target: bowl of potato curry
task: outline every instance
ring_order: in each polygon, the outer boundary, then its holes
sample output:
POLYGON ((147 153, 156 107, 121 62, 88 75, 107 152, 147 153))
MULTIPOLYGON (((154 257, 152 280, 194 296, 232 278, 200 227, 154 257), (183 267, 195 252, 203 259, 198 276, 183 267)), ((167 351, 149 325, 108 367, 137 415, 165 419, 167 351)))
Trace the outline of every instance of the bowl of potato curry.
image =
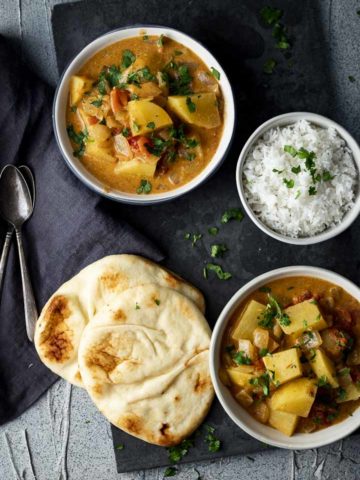
POLYGON ((341 276, 329 271, 312 267, 286 267, 262 275, 241 288, 230 301, 220 316, 213 334, 211 350, 211 373, 217 394, 226 411, 239 426, 259 440, 280 447, 297 449, 318 447, 342 438, 360 426, 360 289, 341 276))
POLYGON ((70 167, 82 181, 94 190, 115 200, 140 204, 169 200, 183 194, 199 185, 217 169, 224 158, 232 137, 234 126, 234 101, 230 85, 225 73, 214 57, 199 43, 181 32, 163 27, 132 27, 111 32, 97 39, 80 52, 66 70, 59 85, 54 104, 54 123, 56 136, 61 152, 70 167))

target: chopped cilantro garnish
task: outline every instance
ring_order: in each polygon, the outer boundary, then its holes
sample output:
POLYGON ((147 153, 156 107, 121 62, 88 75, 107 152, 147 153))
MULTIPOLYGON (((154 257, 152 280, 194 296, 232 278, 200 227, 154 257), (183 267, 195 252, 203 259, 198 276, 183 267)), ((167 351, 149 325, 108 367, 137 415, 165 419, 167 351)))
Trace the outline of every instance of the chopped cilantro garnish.
POLYGON ((317 194, 317 191, 315 187, 314 186, 310 186, 308 192, 309 196, 312 196, 317 194))
POLYGON ((263 66, 263 72, 266 74, 272 74, 277 64, 277 62, 272 58, 268 58, 270 59, 266 60, 263 66))
POLYGON ((169 87, 170 95, 188 95, 192 93, 191 86, 192 77, 190 74, 189 69, 187 65, 180 65, 173 61, 170 61, 164 68, 163 72, 163 77, 169 87), (177 74, 171 74, 171 71, 175 71, 177 74))
POLYGON ((144 36, 143 34, 143 41, 147 41, 149 39, 149 35, 145 34, 144 36))
POLYGON ((239 365, 251 365, 252 362, 250 358, 242 351, 237 351, 232 357, 233 361, 239 365))
POLYGON ((140 182, 140 186, 138 187, 137 192, 139 194, 148 194, 150 193, 152 189, 152 185, 148 180, 142 179, 140 182))
POLYGON ((220 79, 220 72, 216 69, 213 67, 211 67, 211 72, 212 74, 216 79, 217 80, 219 81, 220 79))
POLYGON ((122 60, 122 65, 121 63, 122 68, 126 69, 127 68, 136 61, 136 56, 128 49, 123 51, 122 60))
POLYGON ((70 109, 71 111, 71 112, 75 113, 77 111, 77 107, 78 106, 74 105, 73 106, 72 105, 70 109))
POLYGON ((184 439, 180 444, 172 447, 167 448, 169 460, 173 463, 175 463, 181 460, 188 452, 190 448, 194 446, 194 443, 192 439, 184 439))
POLYGON ((198 240, 200 240, 202 238, 202 234, 193 234, 192 237, 192 246, 194 247, 198 240))
POLYGON ((209 227, 208 229, 208 233, 213 236, 217 235, 219 231, 219 228, 217 227, 209 227))
POLYGON ((333 177, 329 171, 324 171, 322 175, 322 180, 325 181, 330 181, 335 178, 334 175, 333 177))
POLYGON ((260 11, 260 13, 261 17, 265 24, 271 26, 277 23, 281 18, 283 14, 283 11, 279 9, 269 6, 264 6, 260 11))
POLYGON ((100 99, 97 99, 91 102, 91 104, 95 106, 95 107, 99 107, 101 106, 103 101, 102 98, 98 98, 100 99))
POLYGON ((274 169, 273 167, 272 172, 280 174, 284 172, 284 170, 279 170, 275 168, 274 169))
POLYGON ((140 305, 136 302, 135 306, 135 310, 139 310, 140 309, 140 305))
POLYGON ((162 46, 163 48, 164 42, 164 36, 165 35, 161 34, 158 39, 156 43, 157 43, 157 46, 161 48, 162 46))
POLYGON ((140 129, 140 126, 135 122, 134 121, 132 127, 135 133, 138 133, 140 129))
POLYGON ((298 199, 300 197, 301 193, 300 189, 299 191, 298 189, 295 196, 295 199, 298 199))
POLYGON ((130 132, 129 128, 124 128, 122 131, 122 135, 127 138, 128 137, 129 137, 131 133, 130 132))
POLYGON ((155 129, 155 125, 156 126, 154 122, 150 122, 147 124, 147 128, 151 129, 155 129))
POLYGON ((211 263, 207 263, 205 267, 204 268, 204 277, 207 278, 207 272, 210 271, 214 272, 220 280, 227 280, 231 278, 232 277, 231 273, 227 272, 224 272, 221 266, 216 264, 211 263))
POLYGON ((262 348, 259 350, 259 354, 261 358, 262 357, 266 356, 269 352, 267 348, 262 348))
POLYGON ((259 291, 263 293, 271 293, 271 288, 267 286, 263 286, 259 288, 259 291))
POLYGON ((85 129, 84 131, 76 132, 73 126, 73 125, 70 124, 67 128, 67 132, 69 137, 74 143, 78 145, 78 147, 73 153, 75 157, 81 157, 84 155, 85 151, 85 145, 88 139, 88 131, 85 129))
POLYGON ((340 376, 344 376, 350 374, 350 368, 345 367, 345 368, 342 369, 337 372, 337 375, 340 376))
POLYGON ((323 376, 319 377, 317 384, 320 387, 330 388, 330 384, 329 383, 326 375, 321 375, 323 376))
POLYGON ((284 151, 287 153, 288 153, 293 157, 295 157, 297 155, 297 151, 293 146, 289 145, 285 145, 284 147, 284 151))
POLYGON ((155 304, 158 306, 160 305, 161 301, 160 300, 156 298, 157 299, 154 299, 155 304))
POLYGON ((293 167, 291 168, 291 172, 295 174, 299 174, 301 171, 301 167, 299 164, 297 167, 293 167))
POLYGON ((351 83, 354 83, 356 80, 354 76, 350 75, 349 74, 348 79, 351 83))
POLYGON ((139 98, 139 96, 137 94, 133 93, 131 93, 130 96, 130 100, 138 100, 139 98))
POLYGON ((117 451, 118 450, 123 450, 124 449, 124 445, 123 444, 119 444, 115 447, 117 451))
POLYGON ((249 383, 254 386, 258 386, 262 388, 264 396, 268 396, 270 392, 270 376, 268 372, 256 377, 254 377, 249 380, 249 383))
POLYGON ((178 470, 174 467, 167 467, 164 472, 164 478, 167 477, 171 477, 176 475, 178 470))
POLYGON ((174 50, 174 54, 175 56, 179 56, 183 54, 183 52, 179 50, 174 50))
POLYGON ((274 320, 277 319, 282 326, 288 326, 291 322, 287 314, 283 312, 281 306, 274 297, 270 294, 268 294, 268 302, 265 309, 260 316, 260 320, 257 325, 267 328, 272 328, 274 324, 274 320))
POLYGON ((208 445, 208 450, 213 453, 219 451, 221 447, 221 443, 219 439, 214 435, 215 429, 214 427, 205 424, 205 428, 207 432, 207 434, 205 438, 205 441, 208 445))
POLYGON ((231 220, 236 220, 240 221, 242 220, 244 216, 242 212, 239 208, 230 208, 224 212, 221 218, 221 223, 225 224, 229 222, 231 220))
POLYGON ((293 179, 288 179, 284 178, 283 181, 283 182, 286 186, 288 189, 289 187, 289 189, 294 187, 295 183, 293 179))
POLYGON ((190 233, 186 233, 184 236, 185 239, 188 240, 191 238, 191 234, 190 233))
POLYGON ((156 78, 151 72, 147 66, 129 74, 127 78, 128 83, 136 85, 140 87, 142 83, 150 81, 154 81, 156 78))
POLYGON ((196 111, 196 107, 195 103, 191 100, 191 97, 187 97, 186 100, 186 104, 188 109, 190 113, 194 113, 196 111))
POLYGON ((224 244, 215 244, 211 245, 211 257, 215 258, 220 257, 222 257, 224 253, 228 250, 227 246, 224 244))
POLYGON ((339 400, 344 400, 346 398, 347 394, 345 389, 341 387, 338 390, 338 394, 337 396, 339 400))

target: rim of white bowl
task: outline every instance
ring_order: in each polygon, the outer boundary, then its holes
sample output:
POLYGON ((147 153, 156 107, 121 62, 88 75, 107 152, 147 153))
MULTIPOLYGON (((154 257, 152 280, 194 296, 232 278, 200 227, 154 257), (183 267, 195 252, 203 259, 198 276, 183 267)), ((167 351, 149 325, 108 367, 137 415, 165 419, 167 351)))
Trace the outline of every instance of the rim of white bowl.
POLYGON ((250 218, 256 226, 266 234, 282 242, 295 245, 309 245, 325 241, 338 235, 348 228, 356 219, 360 212, 360 147, 352 135, 342 126, 327 117, 317 114, 309 112, 292 112, 276 116, 268 120, 258 127, 249 138, 245 144, 241 152, 237 163, 236 172, 236 180, 238 193, 244 208, 250 218), (284 235, 273 230, 259 219, 250 206, 246 198, 242 177, 243 168, 248 152, 257 140, 268 130, 273 127, 289 125, 301 119, 307 120, 312 123, 321 127, 333 127, 345 141, 352 153, 353 159, 358 171, 358 184, 354 206, 344 216, 341 222, 337 225, 313 236, 301 238, 294 238, 284 235))
POLYGON ((143 205, 149 205, 172 200, 181 196, 198 187, 213 175, 221 165, 226 157, 232 142, 235 126, 235 103, 232 88, 224 69, 210 51, 197 40, 181 31, 166 26, 141 24, 128 26, 112 30, 98 37, 81 50, 68 65, 62 75, 55 93, 53 105, 53 126, 57 143, 64 160, 72 172, 89 188, 99 194, 114 201, 130 204, 143 205), (103 184, 84 167, 80 160, 73 156, 70 141, 66 132, 66 122, 65 115, 70 76, 78 71, 93 55, 107 46, 126 38, 136 37, 143 34, 154 35, 164 34, 177 41, 193 51, 209 68, 214 67, 220 72, 220 85, 224 99, 224 115, 222 135, 217 149, 212 159, 200 173, 191 181, 180 187, 165 193, 142 195, 127 193, 105 188, 103 184))
POLYGON ((209 358, 209 365, 212 382, 218 399, 226 412, 236 425, 251 436, 264 443, 281 448, 298 450, 316 448, 332 443, 349 435, 360 426, 360 406, 351 416, 339 423, 316 432, 305 434, 299 434, 289 437, 274 429, 255 420, 234 398, 227 387, 221 381, 218 374, 220 363, 220 351, 223 334, 232 315, 242 300, 260 287, 271 281, 282 278, 290 278, 296 276, 305 276, 323 279, 341 287, 360 301, 360 288, 355 284, 341 275, 329 270, 317 267, 305 266, 289 266, 269 271, 256 277, 241 287, 231 298, 223 309, 216 323, 211 339, 209 358))

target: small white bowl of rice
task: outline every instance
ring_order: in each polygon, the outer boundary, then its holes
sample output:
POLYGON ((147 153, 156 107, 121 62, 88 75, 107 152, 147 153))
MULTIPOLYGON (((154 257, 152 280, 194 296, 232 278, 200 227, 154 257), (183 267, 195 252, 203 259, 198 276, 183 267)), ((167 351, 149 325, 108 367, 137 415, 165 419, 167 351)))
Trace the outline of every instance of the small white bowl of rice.
POLYGON ((236 170, 236 179, 238 191, 243 205, 251 220, 265 233, 282 242, 298 245, 308 245, 321 242, 334 237, 349 227, 356 219, 360 212, 360 148, 354 138, 342 127, 333 121, 321 115, 304 112, 294 112, 275 117, 262 124, 250 137, 241 151, 236 170))

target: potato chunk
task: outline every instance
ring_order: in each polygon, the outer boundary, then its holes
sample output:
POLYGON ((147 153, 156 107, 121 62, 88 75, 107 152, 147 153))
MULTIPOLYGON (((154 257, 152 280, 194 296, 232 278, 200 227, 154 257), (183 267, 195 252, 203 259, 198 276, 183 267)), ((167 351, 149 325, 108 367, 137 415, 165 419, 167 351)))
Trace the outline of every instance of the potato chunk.
POLYGON ((132 135, 142 135, 151 132, 160 128, 164 128, 172 125, 172 120, 166 111, 158 105, 147 100, 136 100, 128 102, 128 111, 130 118, 130 124, 132 135))
POLYGON ((87 156, 93 157, 98 160, 106 162, 115 163, 116 159, 113 153, 111 148, 107 146, 102 146, 95 142, 89 142, 86 144, 86 148, 85 152, 87 156))
POLYGON ((300 352, 296 349, 293 348, 270 355, 263 357, 263 361, 267 370, 271 372, 274 381, 276 385, 282 384, 293 379, 300 377, 302 374, 302 366, 300 360, 300 352))
POLYGON ((98 124, 90 125, 87 127, 89 135, 89 142, 95 141, 94 142, 101 146, 105 144, 109 139, 111 136, 111 130, 105 125, 104 125, 97 123, 98 124))
POLYGON ((253 374, 240 371, 235 367, 234 368, 230 368, 226 369, 226 371, 232 383, 238 386, 245 388, 250 386, 250 381, 253 377, 253 374))
POLYGON ((83 96, 85 92, 91 90, 93 82, 90 78, 83 76, 77 76, 75 75, 70 78, 70 84, 69 88, 70 92, 70 106, 74 106, 80 101, 83 96))
POLYGON ((342 393, 336 400, 337 403, 345 403, 343 402, 358 400, 360 397, 360 388, 355 385, 354 383, 351 383, 342 388, 342 393))
POLYGON ((327 325, 315 301, 313 300, 308 300, 289 307, 284 312, 289 316, 290 324, 285 326, 281 326, 285 334, 289 335, 292 334, 296 337, 300 335, 307 330, 321 330, 327 327, 327 325))
POLYGON ((184 121, 190 124, 209 129, 217 127, 221 124, 221 120, 217 104, 216 94, 212 93, 199 93, 186 96, 168 96, 168 107, 184 121))
POLYGON ((308 355, 310 365, 312 369, 318 378, 322 378, 328 382, 333 388, 337 388, 339 385, 337 380, 334 366, 332 362, 320 348, 313 352, 313 355, 310 351, 308 355))
POLYGON ((288 436, 293 435, 297 426, 299 418, 296 414, 289 413, 276 410, 272 407, 272 400, 268 398, 267 403, 269 410, 269 417, 268 421, 269 425, 283 433, 288 436))
POLYGON ((154 176, 158 159, 156 156, 156 160, 146 161, 141 158, 134 158, 128 161, 119 161, 115 168, 115 173, 120 175, 134 175, 146 177, 152 177, 154 176))
POLYGON ((236 324, 231 336, 233 340, 245 339, 252 340, 254 330, 258 327, 259 317, 266 307, 262 304, 252 299, 247 305, 238 319, 237 318, 236 324))
POLYGON ((314 380, 307 378, 299 378, 283 385, 275 391, 272 397, 272 408, 278 411, 290 413, 303 417, 307 417, 308 416, 316 396, 317 386, 314 380))
POLYGON ((264 329, 259 327, 260 328, 255 328, 254 332, 253 333, 253 342, 255 346, 259 349, 268 349, 269 342, 270 338, 269 330, 264 329))

